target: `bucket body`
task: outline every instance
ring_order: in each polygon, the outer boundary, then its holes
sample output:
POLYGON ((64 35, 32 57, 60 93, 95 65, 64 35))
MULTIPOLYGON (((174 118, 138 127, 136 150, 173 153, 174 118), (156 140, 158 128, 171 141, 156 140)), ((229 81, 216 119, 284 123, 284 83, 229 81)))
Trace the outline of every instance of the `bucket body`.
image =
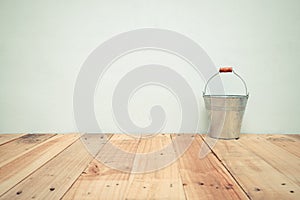
POLYGON ((204 100, 206 109, 207 110, 210 123, 209 124, 208 136, 215 138, 222 139, 238 139, 239 137, 244 113, 248 99, 248 95, 203 95, 204 100))

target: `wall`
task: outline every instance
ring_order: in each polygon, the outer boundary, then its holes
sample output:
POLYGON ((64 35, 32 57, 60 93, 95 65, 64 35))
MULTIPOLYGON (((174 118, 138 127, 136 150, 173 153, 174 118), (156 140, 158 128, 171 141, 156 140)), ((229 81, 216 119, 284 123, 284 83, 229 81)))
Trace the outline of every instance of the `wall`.
MULTIPOLYGON (((48 0, 43 1, 31 0, 24 1, 10 0, 1 0, 0 5, 0 127, 0 133, 27 132, 68 132, 77 131, 73 115, 73 92, 76 78, 84 61, 93 50, 103 42, 117 34, 139 28, 151 27, 172 30, 183 34, 197 42, 207 53, 216 65, 233 65, 248 84, 250 97, 245 115, 242 131, 249 133, 299 133, 300 129, 299 117, 300 113, 299 98, 300 100, 298 71, 300 60, 300 15, 299 8, 300 4, 298 0, 277 1, 271 0, 239 1, 235 0, 219 1, 215 0, 209 1, 139 0, 123 1, 119 0, 101 1, 66 0, 62 1, 48 0)), ((145 96, 159 96, 161 103, 166 109, 168 120, 164 132, 176 132, 180 119, 180 110, 176 103, 176 99, 167 92, 157 87, 150 87, 146 91, 138 93, 129 108, 132 117, 135 122, 142 126, 149 124, 148 107, 151 103, 145 103, 145 99, 152 101, 158 101, 145 96)), ((101 96, 98 92, 95 96, 95 103, 97 118, 105 132, 118 132, 118 128, 114 124, 111 112, 101 100, 101 96)), ((201 111, 201 118, 199 132, 205 132, 207 126, 201 93, 205 81, 193 79, 193 72, 187 68, 181 72, 191 79, 192 87, 196 92, 201 111)), ((156 55, 154 51, 143 55, 146 60, 151 55, 155 55, 159 58, 167 55, 156 55)), ((176 66, 176 58, 164 59, 176 66)), ((118 71, 109 75, 113 78, 118 76, 118 71)), ((106 91, 110 92, 111 88, 107 88, 101 91, 106 91)), ((125 59, 124 63, 131 63, 125 59)))

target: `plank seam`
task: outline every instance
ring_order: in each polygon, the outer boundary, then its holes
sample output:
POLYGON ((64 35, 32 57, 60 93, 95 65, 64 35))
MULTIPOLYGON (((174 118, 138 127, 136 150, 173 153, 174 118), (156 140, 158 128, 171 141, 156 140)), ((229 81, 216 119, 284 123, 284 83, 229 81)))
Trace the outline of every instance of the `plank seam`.
MULTIPOLYGON (((104 149, 105 144, 110 140, 112 136, 111 135, 107 135, 109 136, 107 142, 100 148, 95 156, 91 156, 93 157, 91 160, 84 169, 75 180, 70 186, 64 193, 60 198, 61 199, 63 199, 65 196, 70 190, 80 177, 81 177, 82 173, 83 172, 87 169, 88 169, 89 166, 98 155, 102 149, 103 147, 104 149)), ((79 136, 79 140, 83 135, 84 137, 84 134, 80 137, 79 136)))
POLYGON ((238 181, 234 175, 224 163, 213 150, 204 139, 201 135, 200 137, 202 140, 208 147, 211 151, 212 153, 226 170, 237 184, 244 193, 248 198, 250 200, 251 200, 251 197, 250 196, 238 181))
POLYGON ((135 154, 132 162, 132 168, 128 178, 128 183, 126 188, 124 192, 125 199, 127 199, 126 196, 128 196, 128 192, 130 188, 130 187, 132 184, 133 183, 135 174, 132 173, 133 168, 134 170, 134 166, 136 159, 137 151, 139 146, 141 142, 141 137, 139 137, 139 140, 135 150, 135 154))
POLYGON ((75 143, 80 137, 78 138, 73 142, 65 148, 63 149, 58 153, 46 162, 40 166, 34 171, 30 173, 25 177, 14 185, 1 195, 0 196, 1 197, 3 196, 11 190, 16 186, 26 179, 37 171, 45 165, 56 157, 60 154, 65 150, 75 143))
MULTIPOLYGON (((58 134, 52 134, 51 136, 44 141, 40 143, 38 143, 33 146, 29 147, 29 149, 27 149, 19 154, 15 156, 11 157, 7 160, 4 162, 0 163, 0 168, 1 168, 13 161, 16 160, 22 156, 35 149, 46 143, 52 138, 58 134)), ((26 134, 19 137, 15 139, 19 139, 24 136, 29 135, 31 134, 26 134)), ((12 140, 8 142, 12 142, 15 140, 12 140)))
MULTIPOLYGON (((170 134, 170 136, 172 143, 174 151, 176 154, 178 156, 178 153, 179 152, 175 151, 175 145, 173 140, 173 136, 170 134)), ((183 183, 183 180, 180 168, 180 167, 179 163, 177 166, 180 177, 181 182, 183 183)), ((186 200, 188 199, 187 196, 185 188, 183 186, 184 195, 186 200)), ((177 160, 181 159, 179 157, 177 159, 177 160)), ((182 156, 183 156, 185 152, 181 155, 182 156)), ((186 151, 188 150, 187 148, 186 151)))
POLYGON ((23 134, 22 134, 18 137, 14 138, 10 140, 0 144, 0 146, 4 145, 11 142, 16 140, 23 136, 27 135, 29 135, 25 133, 23 134))
MULTIPOLYGON (((276 164, 273 163, 268 160, 264 160, 264 157, 262 156, 258 153, 254 151, 250 147, 239 142, 239 144, 244 146, 247 150, 251 152, 259 158, 265 161, 265 162, 279 173, 282 174, 288 179, 292 182, 296 184, 297 185, 299 185, 298 180, 295 181, 295 180, 291 178, 292 177, 288 175, 283 172, 283 170, 277 167, 276 164)), ((269 145, 278 147, 279 148, 283 151, 292 155, 294 156, 296 156, 285 149, 281 148, 274 144, 264 138, 260 137, 264 140, 265 143, 269 143, 269 145)))

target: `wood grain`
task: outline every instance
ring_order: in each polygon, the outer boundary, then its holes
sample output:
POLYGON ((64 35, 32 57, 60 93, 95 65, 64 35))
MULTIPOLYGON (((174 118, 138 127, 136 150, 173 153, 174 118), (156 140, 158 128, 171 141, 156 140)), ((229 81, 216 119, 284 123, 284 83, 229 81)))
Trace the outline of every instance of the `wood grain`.
POLYGON ((287 151, 288 151, 293 154, 299 157, 300 157, 300 149, 299 142, 298 138, 297 138, 293 135, 266 135, 266 140, 274 144, 287 151))
POLYGON ((34 172, 43 165, 50 160, 59 153, 61 152, 79 138, 79 134, 70 134, 64 135, 60 134, 62 135, 57 135, 42 143, 26 153, 9 163, 5 165, 0 168, 0 196, 15 185, 34 172))
MULTIPOLYGON (((230 172, 234 179, 240 184, 244 191, 249 195, 251 199, 298 199, 300 191, 299 186, 293 181, 286 176, 285 172, 279 171, 268 162, 269 159, 272 159, 273 153, 263 158, 262 154, 258 155, 252 150, 259 147, 257 146, 262 144, 253 143, 254 146, 250 146, 246 143, 252 143, 249 140, 247 135, 241 135, 240 140, 219 140, 213 150, 213 151, 230 172)), ((256 137, 263 138, 264 136, 249 135, 249 137, 256 137)), ((299 174, 298 170, 297 174, 299 174)))
POLYGON ((271 142, 267 141, 267 139, 262 137, 251 135, 244 135, 243 140, 238 141, 244 146, 254 153, 263 160, 264 160, 270 165, 277 170, 283 174, 283 173, 292 181, 300 186, 300 158, 295 155, 278 146, 271 143, 271 142))
POLYGON ((70 146, 36 171, 14 187, 2 196, 1 198, 6 199, 59 199, 71 186, 77 178, 82 172, 86 167, 92 159, 92 157, 85 149, 81 141, 78 140, 70 146))
POLYGON ((26 134, 0 134, 0 145, 2 145, 15 139, 24 135, 26 134))
MULTIPOLYGON (((202 140, 199 135, 197 135, 189 148, 185 153, 179 160, 180 169, 180 173, 182 178, 184 190, 186 195, 187 199, 248 199, 244 193, 239 186, 223 166, 212 153, 208 154, 205 158, 201 159, 198 157, 202 140)), ((182 135, 179 137, 187 137, 182 135)))
POLYGON ((124 157, 117 153, 111 146, 116 147, 128 152, 135 154, 139 141, 139 139, 135 139, 127 136, 123 134, 116 134, 111 137, 108 144, 107 142, 98 154, 98 159, 102 161, 101 163, 95 158, 84 171, 75 183, 64 196, 63 199, 92 199, 90 200, 99 199, 124 199, 126 191, 128 187, 129 178, 130 174, 126 172, 121 171, 111 168, 110 166, 120 167, 123 168, 126 164, 130 169, 132 168, 134 156, 129 155, 124 157), (109 165, 108 167, 105 164, 109 165))
POLYGON ((210 153, 202 159, 198 158, 201 146, 209 148, 200 135, 178 134, 159 134, 146 137, 142 134, 133 136, 122 134, 58 134, 16 135, 10 136, 6 134, 0 137, 0 171, 0 199, 139 199, 299 199, 300 189, 300 162, 299 157, 300 135, 251 135, 241 134, 240 140, 218 140, 210 153), (193 142, 182 156, 180 152, 185 149, 189 142, 193 142))
POLYGON ((54 136, 56 134, 28 134, 20 137, 10 142, 0 146, 0 167, 15 159, 25 153, 29 151, 30 149, 39 144, 54 136))
POLYGON ((179 168, 178 163, 169 164, 168 160, 173 160, 176 156, 170 135, 164 135, 160 134, 149 138, 141 139, 139 146, 137 151, 138 153, 135 158, 134 167, 130 177, 130 186, 126 194, 126 199, 185 199, 184 190, 183 190, 181 178, 179 172, 179 168), (145 171, 147 173, 141 173, 141 171, 145 171))

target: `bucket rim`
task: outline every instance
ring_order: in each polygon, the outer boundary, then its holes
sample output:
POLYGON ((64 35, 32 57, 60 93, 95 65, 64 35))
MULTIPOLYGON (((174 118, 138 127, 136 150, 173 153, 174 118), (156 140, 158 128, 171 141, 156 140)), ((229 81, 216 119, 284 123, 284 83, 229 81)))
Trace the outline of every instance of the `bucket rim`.
POLYGON ((204 98, 248 98, 249 96, 249 94, 245 95, 203 95, 204 98))

